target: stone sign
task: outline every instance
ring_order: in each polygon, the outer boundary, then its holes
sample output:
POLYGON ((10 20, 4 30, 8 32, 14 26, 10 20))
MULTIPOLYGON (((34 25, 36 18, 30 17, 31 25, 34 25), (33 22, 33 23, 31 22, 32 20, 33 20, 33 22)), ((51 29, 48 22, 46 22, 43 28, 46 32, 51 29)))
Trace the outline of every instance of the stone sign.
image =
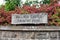
POLYGON ((48 14, 46 13, 35 13, 31 14, 12 14, 12 20, 11 24, 43 24, 41 23, 47 24, 48 22, 48 14))

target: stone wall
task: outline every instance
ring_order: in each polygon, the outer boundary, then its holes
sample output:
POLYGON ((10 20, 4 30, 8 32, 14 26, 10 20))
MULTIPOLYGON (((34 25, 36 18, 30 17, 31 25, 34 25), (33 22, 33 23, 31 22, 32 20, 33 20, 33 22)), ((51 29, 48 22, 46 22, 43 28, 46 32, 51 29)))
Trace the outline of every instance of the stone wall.
POLYGON ((31 39, 29 40, 33 39, 37 39, 44 40, 42 39, 49 40, 59 40, 60 36, 60 32, 23 32, 11 31, 0 31, 0 40, 20 40, 21 39, 25 40, 26 39, 31 39))

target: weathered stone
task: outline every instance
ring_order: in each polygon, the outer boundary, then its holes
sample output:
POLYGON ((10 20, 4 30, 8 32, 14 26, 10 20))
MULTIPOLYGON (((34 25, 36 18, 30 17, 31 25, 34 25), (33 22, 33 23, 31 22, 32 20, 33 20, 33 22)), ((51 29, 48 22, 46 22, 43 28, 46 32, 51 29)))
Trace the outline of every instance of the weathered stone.
POLYGON ((58 35, 59 37, 58 32, 50 32, 50 38, 55 39, 56 38, 57 40, 58 35))
POLYGON ((0 31, 0 40, 19 40, 24 38, 25 39, 35 39, 44 40, 42 39, 49 40, 54 40, 55 38, 55 40, 59 39, 60 33, 58 32, 22 32, 18 31, 20 32, 14 31, 0 31))
POLYGON ((35 38, 40 39, 49 39, 49 33, 47 32, 36 32, 35 34, 35 38))

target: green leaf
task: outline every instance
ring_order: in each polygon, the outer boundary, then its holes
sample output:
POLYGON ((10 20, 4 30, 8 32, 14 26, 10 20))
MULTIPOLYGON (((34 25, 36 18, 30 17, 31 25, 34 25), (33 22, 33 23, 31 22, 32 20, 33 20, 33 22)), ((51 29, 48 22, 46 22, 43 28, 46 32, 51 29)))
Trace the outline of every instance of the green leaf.
POLYGON ((20 5, 20 1, 22 0, 4 0, 6 1, 5 6, 5 10, 10 11, 15 9, 15 6, 19 6, 20 5))
POLYGON ((42 0, 43 4, 49 4, 50 2, 50 0, 42 0))

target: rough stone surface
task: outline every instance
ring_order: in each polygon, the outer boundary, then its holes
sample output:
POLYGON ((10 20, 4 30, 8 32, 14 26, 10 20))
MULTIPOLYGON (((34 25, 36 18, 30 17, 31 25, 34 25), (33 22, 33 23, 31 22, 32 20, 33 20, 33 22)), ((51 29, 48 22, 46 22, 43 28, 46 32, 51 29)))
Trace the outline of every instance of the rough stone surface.
POLYGON ((27 39, 37 39, 44 40, 42 39, 49 40, 59 40, 60 36, 60 32, 17 32, 13 31, 15 32, 9 31, 0 31, 0 40, 14 40, 27 39))

